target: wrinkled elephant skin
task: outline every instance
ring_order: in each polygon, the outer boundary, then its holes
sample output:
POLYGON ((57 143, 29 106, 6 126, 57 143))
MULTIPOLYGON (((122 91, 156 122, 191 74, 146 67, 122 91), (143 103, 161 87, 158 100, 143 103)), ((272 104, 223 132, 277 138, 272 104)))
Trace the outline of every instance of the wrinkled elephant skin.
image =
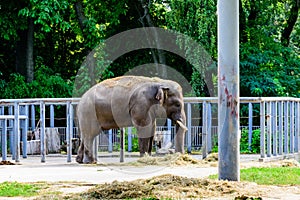
POLYGON ((139 76, 124 76, 106 80, 94 86, 83 95, 77 107, 77 115, 81 137, 81 142, 76 160, 78 163, 91 163, 95 162, 93 147, 94 138, 103 131, 115 128, 119 128, 133 126, 137 128, 139 140, 139 149, 141 157, 146 153, 151 154, 152 146, 152 142, 156 127, 156 122, 155 118, 170 118, 176 125, 177 132, 175 138, 175 148, 176 152, 184 153, 184 137, 186 129, 185 124, 186 116, 185 118, 183 99, 181 86, 177 83, 173 81, 156 78, 151 78, 139 76))

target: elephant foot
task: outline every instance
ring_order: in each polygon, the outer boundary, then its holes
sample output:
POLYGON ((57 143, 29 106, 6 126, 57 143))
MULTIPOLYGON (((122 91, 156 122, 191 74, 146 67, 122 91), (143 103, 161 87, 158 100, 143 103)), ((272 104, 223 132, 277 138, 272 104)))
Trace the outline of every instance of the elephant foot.
POLYGON ((82 156, 77 156, 76 158, 76 162, 82 164, 83 163, 83 159, 82 156))

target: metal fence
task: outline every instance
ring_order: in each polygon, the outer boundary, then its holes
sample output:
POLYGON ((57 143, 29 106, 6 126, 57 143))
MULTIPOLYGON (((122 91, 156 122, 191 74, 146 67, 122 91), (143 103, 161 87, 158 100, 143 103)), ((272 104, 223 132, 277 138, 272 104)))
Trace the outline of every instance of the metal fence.
MULTIPOLYGON (((31 130, 40 129, 41 136, 41 140, 45 140, 44 132, 46 127, 60 127, 61 140, 71 144, 72 138, 78 137, 77 129, 74 124, 74 110, 79 100, 78 98, 66 99, 13 99, 9 100, 5 99, 0 100, 0 123, 2 160, 6 159, 7 151, 7 140, 9 141, 10 149, 14 159, 18 162, 20 154, 20 141, 27 141, 27 130, 31 130), (65 127, 60 125, 65 123, 65 127)), ((269 97, 265 98, 247 97, 240 97, 241 109, 241 128, 248 128, 249 148, 252 141, 252 131, 258 127, 260 130, 260 150, 261 158, 283 156, 290 154, 298 153, 300 148, 300 98, 291 98, 269 97)), ((189 97, 184 99, 188 130, 186 134, 185 143, 188 152, 201 149, 204 155, 210 152, 217 143, 217 108, 218 98, 201 98, 189 97)), ((98 137, 98 149, 105 151, 114 151, 119 145, 119 139, 117 131, 113 130, 102 134, 98 137)), ((157 131, 165 130, 166 138, 171 141, 174 137, 174 128, 169 124, 166 126, 158 126, 157 131)), ((132 139, 136 136, 134 131, 127 135, 128 150, 130 151, 132 147, 132 139)), ((46 153, 45 143, 41 142, 41 161, 45 163, 45 157, 46 153)), ((71 145, 67 145, 68 156, 67 161, 71 162, 71 145)), ((26 142, 23 142, 22 155, 26 158, 26 142)))

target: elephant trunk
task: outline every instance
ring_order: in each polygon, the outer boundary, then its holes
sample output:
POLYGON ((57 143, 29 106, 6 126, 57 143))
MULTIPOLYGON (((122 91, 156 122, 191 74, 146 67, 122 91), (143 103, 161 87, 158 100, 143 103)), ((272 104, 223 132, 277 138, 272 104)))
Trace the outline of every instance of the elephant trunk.
POLYGON ((176 130, 177 130, 175 138, 175 151, 183 154, 185 153, 184 148, 185 133, 187 130, 186 123, 186 119, 184 111, 183 111, 181 115, 183 117, 179 120, 176 120, 176 130))

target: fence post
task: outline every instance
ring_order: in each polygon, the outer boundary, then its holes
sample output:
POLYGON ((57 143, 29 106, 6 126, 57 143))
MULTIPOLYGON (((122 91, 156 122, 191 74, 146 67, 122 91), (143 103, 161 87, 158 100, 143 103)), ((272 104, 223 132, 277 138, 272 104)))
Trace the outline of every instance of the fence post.
POLYGON ((41 152, 41 161, 43 164, 46 160, 45 161, 46 153, 46 146, 45 129, 45 103, 42 101, 40 101, 40 136, 41 152))
POLYGON ((271 157, 271 153, 272 145, 271 147, 272 141, 271 142, 272 129, 272 123, 271 123, 273 115, 272 117, 272 106, 271 102, 267 102, 267 157, 271 157))
MULTIPOLYGON (((1 138, 1 145, 2 149, 1 147, 2 157, 2 161, 6 161, 7 157, 7 119, 3 119, 5 120, 0 120, 0 127, 2 127, 1 138)), ((1 106, 0 109, 0 115, 4 115, 5 114, 4 111, 4 106, 1 106)))
POLYGON ((202 115, 202 155, 203 159, 207 157, 207 131, 206 133, 207 129, 207 105, 206 107, 207 102, 205 101, 204 100, 202 107, 203 108, 202 115))
POLYGON ((252 143, 252 134, 253 118, 253 106, 251 102, 248 105, 248 111, 249 109, 248 118, 248 150, 251 151, 252 149, 251 145, 252 143))
POLYGON ((67 162, 71 162, 72 154, 72 145, 73 121, 73 107, 71 103, 71 102, 68 101, 66 106, 67 124, 66 132, 67 148, 67 162))
POLYGON ((265 129, 265 103, 266 102, 262 101, 260 103, 260 130, 261 128, 260 135, 260 152, 261 158, 265 158, 265 129))
POLYGON ((2 161, 6 161, 7 159, 7 120, 5 119, 6 120, 1 120, 2 122, 0 123, 3 123, 1 142, 2 148, 2 161))
MULTIPOLYGON (((29 110, 28 105, 25 105, 24 110, 25 117, 26 115, 27 117, 24 121, 22 120, 24 124, 23 128, 22 131, 23 129, 22 136, 22 141, 23 143, 22 148, 22 152, 23 158, 27 158, 27 138, 28 126, 29 110)), ((21 114, 23 114, 22 112, 21 114)))
POLYGON ((294 101, 291 101, 290 104, 290 153, 294 153, 294 146, 295 136, 294 138, 295 131, 294 124, 295 126, 294 119, 294 115, 295 117, 294 112, 295 112, 294 107, 294 101))
POLYGON ((296 148, 296 152, 300 153, 298 152, 300 152, 300 101, 297 102, 296 117, 296 125, 297 129, 296 132, 296 138, 295 142, 296 148))
POLYGON ((191 103, 188 103, 187 106, 187 129, 188 127, 187 134, 187 152, 190 153, 191 153, 192 147, 192 140, 191 125, 191 103))
POLYGON ((167 119, 167 134, 164 134, 164 145, 163 145, 164 147, 171 142, 171 137, 172 133, 171 129, 172 131, 172 121, 169 119, 167 119))
POLYGON ((127 129, 128 133, 128 152, 132 152, 132 127, 128 127, 127 129))
POLYGON ((279 127, 278 133, 279 131, 278 135, 279 139, 278 137, 278 144, 279 142, 278 147, 279 147, 278 150, 279 155, 283 155, 283 103, 281 100, 278 104, 278 108, 279 120, 279 125, 278 129, 279 127))
POLYGON ((284 104, 284 154, 288 154, 288 139, 289 141, 288 134, 289 129, 288 127, 289 119, 288 121, 289 116, 288 107, 288 101, 285 101, 284 104))
POLYGON ((206 127, 207 131, 206 129, 207 137, 207 152, 210 153, 212 152, 212 135, 211 131, 212 119, 211 108, 211 104, 209 101, 207 104, 207 125, 206 127))
POLYGON ((20 125, 19 114, 20 112, 19 107, 19 103, 15 102, 14 105, 14 117, 15 115, 14 120, 14 141, 15 157, 15 162, 19 162, 20 160, 20 125))
MULTIPOLYGON (((14 140, 14 120, 12 119, 10 120, 8 120, 8 126, 10 129, 9 131, 8 129, 9 135, 9 141, 10 149, 12 156, 12 160, 15 160, 15 155, 14 140)), ((13 115, 13 106, 9 106, 8 109, 8 113, 9 115, 13 115)))
POLYGON ((120 128, 120 162, 124 162, 125 148, 125 128, 120 128))
POLYGON ((273 105, 271 106, 272 108, 272 111, 271 109, 272 116, 271 120, 272 126, 273 148, 273 155, 276 156, 277 156, 277 138, 278 140, 277 136, 278 132, 277 134, 277 102, 275 101, 270 103, 273 105))
POLYGON ((111 153, 112 153, 113 149, 112 133, 112 129, 111 128, 108 132, 108 152, 111 153))
POLYGON ((33 103, 31 106, 31 128, 34 134, 34 132, 36 127, 35 126, 35 106, 33 103))
POLYGON ((54 122, 54 106, 52 103, 50 106, 50 127, 53 128, 55 127, 54 122))

